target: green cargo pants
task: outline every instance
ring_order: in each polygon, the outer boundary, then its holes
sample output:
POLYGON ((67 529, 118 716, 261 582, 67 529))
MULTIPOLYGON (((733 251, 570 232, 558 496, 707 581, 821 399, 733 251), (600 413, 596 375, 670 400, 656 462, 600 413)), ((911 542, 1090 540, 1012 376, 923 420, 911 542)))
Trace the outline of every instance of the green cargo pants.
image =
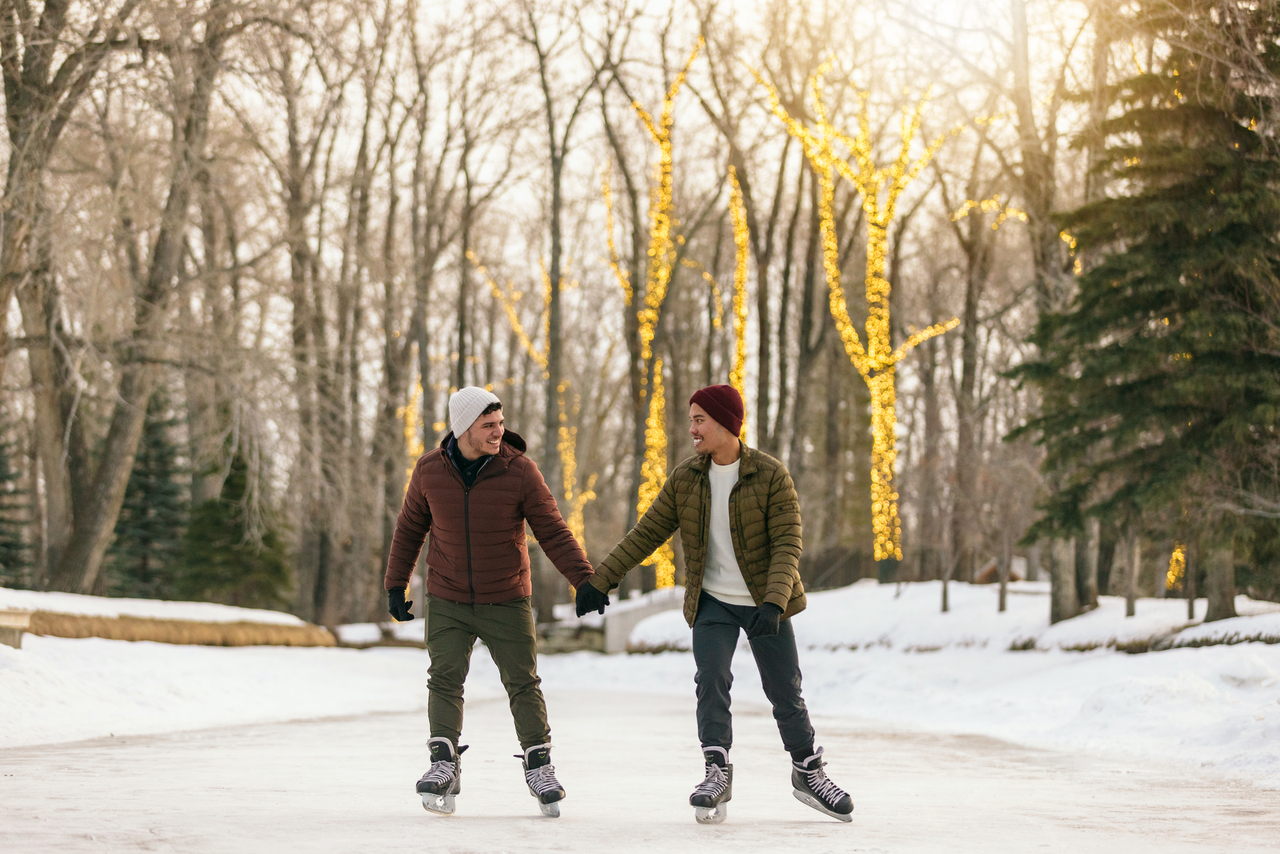
POLYGON ((508 695, 517 735, 522 749, 550 742, 545 702, 536 670, 536 642, 534 618, 529 597, 496 604, 464 604, 428 596, 427 646, 430 657, 428 710, 431 736, 449 738, 456 746, 462 729, 464 682, 469 671, 470 657, 476 639, 483 641, 496 665, 508 695))

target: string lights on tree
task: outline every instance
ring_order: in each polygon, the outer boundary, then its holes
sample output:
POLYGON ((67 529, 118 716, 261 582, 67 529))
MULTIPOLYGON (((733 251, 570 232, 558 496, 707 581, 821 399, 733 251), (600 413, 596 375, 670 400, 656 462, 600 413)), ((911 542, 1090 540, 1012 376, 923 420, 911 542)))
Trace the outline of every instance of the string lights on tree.
MULTIPOLYGON (((404 484, 404 492, 407 493, 410 478, 417 460, 426 452, 421 426, 421 402, 424 394, 420 377, 414 383, 411 394, 411 399, 408 405, 397 409, 397 417, 403 421, 404 427, 405 450, 409 461, 404 484)), ((417 344, 413 344, 413 348, 416 355, 417 344)))
MULTIPOLYGON (((638 492, 637 515, 643 515, 655 500, 666 479, 667 449, 665 394, 662 376, 663 360, 658 356, 654 366, 654 379, 645 431, 646 452, 642 465, 642 483, 638 492)), ((655 566, 655 586, 660 589, 674 586, 675 575, 674 552, 668 540, 642 563, 655 566)))
MULTIPOLYGON (((729 209, 735 244, 735 262, 733 304, 735 343, 734 361, 730 376, 730 384, 738 391, 744 402, 746 398, 745 383, 747 306, 746 291, 749 256, 749 230, 743 196, 735 168, 730 164, 729 173, 731 188, 729 209)), ((744 417, 741 435, 745 435, 746 421, 744 417)))
MULTIPOLYGON (((585 543, 584 509, 586 504, 597 497, 594 488, 597 477, 596 473, 590 474, 585 489, 578 491, 576 452, 577 428, 570 425, 564 400, 571 384, 565 379, 557 388, 559 412, 558 448, 563 478, 563 494, 567 506, 566 521, 571 531, 580 543, 585 543)), ((468 250, 466 256, 488 285, 493 297, 502 307, 521 346, 542 370, 545 379, 548 360, 550 284, 549 276, 543 264, 541 272, 543 290, 540 320, 540 336, 545 344, 538 348, 528 334, 519 318, 516 305, 522 295, 510 287, 504 289, 497 284, 472 251, 468 250)), ((580 408, 579 396, 575 393, 572 412, 576 417, 580 408)))
POLYGON ((1176 544, 1169 561, 1166 578, 1166 590, 1175 591, 1182 589, 1186 566, 1186 556, 1184 544, 1176 544))
MULTIPOLYGON (((642 480, 637 497, 637 512, 641 516, 648 508, 666 480, 667 442, 662 358, 655 358, 652 344, 676 259, 672 197, 673 189, 671 132, 675 98, 704 43, 699 37, 685 64, 665 94, 657 121, 637 100, 631 105, 658 149, 659 155, 655 168, 649 208, 649 240, 645 289, 642 306, 633 306, 635 297, 633 284, 619 263, 613 238, 612 196, 607 179, 602 183, 606 206, 610 265, 623 291, 626 307, 637 309, 642 371, 645 383, 652 366, 652 384, 647 390, 649 405, 645 433, 645 453, 642 465, 642 480)), ((675 574, 674 553, 668 542, 643 563, 655 566, 655 583, 658 588, 673 587, 675 574)))
POLYGON ((890 284, 886 276, 889 230, 895 218, 897 202, 907 186, 927 166, 949 134, 934 139, 919 158, 912 158, 911 147, 920 129, 920 120, 928 94, 911 110, 904 110, 900 133, 901 145, 894 162, 882 168, 875 163, 867 91, 858 92, 858 132, 852 138, 829 124, 821 84, 830 64, 825 64, 809 80, 814 119, 811 126, 789 115, 776 90, 757 73, 756 77, 769 94, 771 111, 802 144, 820 184, 819 218, 824 267, 829 289, 829 304, 846 353, 870 389, 873 445, 870 475, 875 559, 901 559, 901 527, 893 478, 896 459, 896 365, 918 344, 958 326, 958 317, 916 332, 896 349, 891 345, 890 284), (861 195, 866 229, 866 262, 865 285, 867 312, 863 341, 850 318, 841 280, 834 212, 835 179, 837 174, 850 181, 861 195))

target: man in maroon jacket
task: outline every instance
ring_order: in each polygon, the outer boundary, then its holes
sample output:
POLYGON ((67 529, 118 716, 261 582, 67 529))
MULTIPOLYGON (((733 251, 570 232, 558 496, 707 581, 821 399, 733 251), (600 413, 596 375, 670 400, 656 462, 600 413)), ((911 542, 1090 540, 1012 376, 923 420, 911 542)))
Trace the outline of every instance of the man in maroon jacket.
POLYGON ((430 768, 416 784, 425 809, 451 814, 459 791, 463 688, 475 639, 484 641, 506 687, 522 751, 526 782, 544 814, 556 817, 565 794, 550 763, 550 730, 536 666, 536 646, 525 523, 529 524, 543 552, 574 587, 581 586, 592 574, 592 567, 562 517, 538 468, 525 454, 525 440, 505 428, 499 398, 482 388, 466 387, 452 395, 449 402, 451 429, 437 448, 418 459, 397 522, 384 581, 392 616, 401 621, 414 619, 404 593, 425 539, 430 534, 426 563, 429 670, 430 768))

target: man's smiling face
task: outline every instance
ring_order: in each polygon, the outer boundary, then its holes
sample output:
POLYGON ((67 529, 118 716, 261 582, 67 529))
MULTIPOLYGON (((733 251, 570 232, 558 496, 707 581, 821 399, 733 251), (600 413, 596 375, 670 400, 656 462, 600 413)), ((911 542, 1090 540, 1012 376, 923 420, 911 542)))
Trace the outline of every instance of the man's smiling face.
POLYGON ((693 440, 695 452, 701 455, 715 454, 717 450, 724 450, 736 442, 736 438, 722 425, 716 421, 697 404, 691 404, 689 414, 689 432, 693 440))
POLYGON ((459 439, 459 444, 466 458, 475 459, 482 455, 493 455, 499 452, 505 429, 505 420, 500 408, 493 412, 481 415, 459 439))

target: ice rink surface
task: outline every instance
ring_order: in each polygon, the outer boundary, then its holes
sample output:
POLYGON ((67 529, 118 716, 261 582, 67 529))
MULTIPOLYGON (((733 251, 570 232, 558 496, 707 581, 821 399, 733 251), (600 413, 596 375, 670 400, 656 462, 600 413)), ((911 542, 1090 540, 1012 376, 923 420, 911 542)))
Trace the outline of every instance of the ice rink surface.
POLYGON ((561 819, 543 818, 524 786, 506 700, 486 696, 467 703, 463 787, 454 817, 426 814, 412 788, 426 764, 426 712, 386 713, 0 749, 0 851, 17 854, 124 851, 185 852, 525 852, 859 852, 1280 852, 1280 792, 1229 781, 1187 765, 1103 759, 1014 745, 991 737, 913 732, 853 717, 814 717, 832 778, 852 794, 856 805, 853 824, 840 823, 800 805, 790 794, 789 763, 767 709, 748 703, 735 703, 734 794, 725 825, 697 826, 686 798, 702 774, 690 697, 616 691, 559 691, 547 686, 556 770, 568 793, 561 819))

